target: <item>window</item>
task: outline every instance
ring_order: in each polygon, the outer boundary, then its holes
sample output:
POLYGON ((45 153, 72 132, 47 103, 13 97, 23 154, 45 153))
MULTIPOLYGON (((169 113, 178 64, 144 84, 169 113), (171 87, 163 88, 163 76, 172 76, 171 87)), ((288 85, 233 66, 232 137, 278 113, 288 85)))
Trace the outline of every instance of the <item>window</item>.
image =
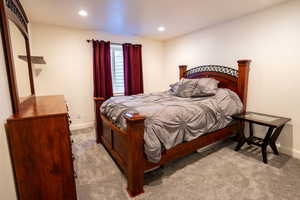
POLYGON ((114 96, 119 95, 124 95, 124 71, 123 54, 123 50, 121 45, 112 44, 110 50, 111 48, 111 58, 112 76, 113 92, 114 96))

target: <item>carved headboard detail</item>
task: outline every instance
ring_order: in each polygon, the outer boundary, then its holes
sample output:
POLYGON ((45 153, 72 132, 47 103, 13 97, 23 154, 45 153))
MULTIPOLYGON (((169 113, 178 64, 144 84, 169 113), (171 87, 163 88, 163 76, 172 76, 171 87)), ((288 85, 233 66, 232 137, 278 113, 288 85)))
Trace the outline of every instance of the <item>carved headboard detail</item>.
POLYGON ((219 65, 205 65, 192 68, 188 70, 186 65, 179 66, 180 78, 194 79, 197 78, 213 78, 220 81, 219 86, 221 88, 226 88, 230 89, 235 92, 239 95, 244 105, 244 111, 246 111, 247 98, 248 82, 249 67, 252 60, 238 60, 238 70, 231 68, 219 65))
POLYGON ((205 65, 201 66, 195 67, 191 69, 186 71, 185 76, 188 76, 196 73, 207 72, 218 72, 230 75, 234 77, 238 77, 238 70, 224 66, 218 65, 205 65))

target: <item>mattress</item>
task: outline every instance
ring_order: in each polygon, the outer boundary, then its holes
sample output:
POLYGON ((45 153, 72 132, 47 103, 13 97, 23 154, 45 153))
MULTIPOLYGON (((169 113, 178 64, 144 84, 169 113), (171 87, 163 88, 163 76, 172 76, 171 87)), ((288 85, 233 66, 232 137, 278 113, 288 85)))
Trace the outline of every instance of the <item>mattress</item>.
POLYGON ((124 117, 124 113, 138 113, 145 116, 144 150, 148 160, 155 163, 160 161, 162 151, 173 147, 185 141, 190 141, 206 133, 212 132, 225 127, 232 121, 231 116, 242 112, 243 105, 240 99, 236 93, 228 89, 219 88, 214 96, 207 97, 185 98, 175 96, 169 91, 154 93, 129 96, 123 96, 113 97, 104 102, 100 108, 102 113, 121 129, 126 129, 126 121, 124 117))

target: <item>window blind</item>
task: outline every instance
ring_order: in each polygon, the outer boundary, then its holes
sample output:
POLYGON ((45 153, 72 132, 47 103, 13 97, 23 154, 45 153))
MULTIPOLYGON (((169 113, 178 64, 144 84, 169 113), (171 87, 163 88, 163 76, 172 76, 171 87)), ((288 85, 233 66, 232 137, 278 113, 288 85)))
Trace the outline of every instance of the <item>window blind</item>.
POLYGON ((123 54, 123 50, 121 45, 118 45, 115 44, 111 45, 111 59, 112 75, 113 91, 114 95, 124 95, 124 69, 123 54))

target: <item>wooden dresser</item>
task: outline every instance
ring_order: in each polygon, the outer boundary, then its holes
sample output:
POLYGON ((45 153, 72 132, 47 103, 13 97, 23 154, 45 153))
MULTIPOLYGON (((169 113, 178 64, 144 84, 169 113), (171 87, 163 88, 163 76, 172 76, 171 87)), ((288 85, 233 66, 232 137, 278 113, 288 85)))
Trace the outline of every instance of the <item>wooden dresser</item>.
POLYGON ((72 200, 76 199, 76 189, 74 177, 73 162, 69 125, 69 119, 68 110, 63 96, 42 96, 32 98, 33 100, 20 108, 20 112, 14 115, 7 120, 7 131, 16 184, 18 199, 23 200, 72 200))

